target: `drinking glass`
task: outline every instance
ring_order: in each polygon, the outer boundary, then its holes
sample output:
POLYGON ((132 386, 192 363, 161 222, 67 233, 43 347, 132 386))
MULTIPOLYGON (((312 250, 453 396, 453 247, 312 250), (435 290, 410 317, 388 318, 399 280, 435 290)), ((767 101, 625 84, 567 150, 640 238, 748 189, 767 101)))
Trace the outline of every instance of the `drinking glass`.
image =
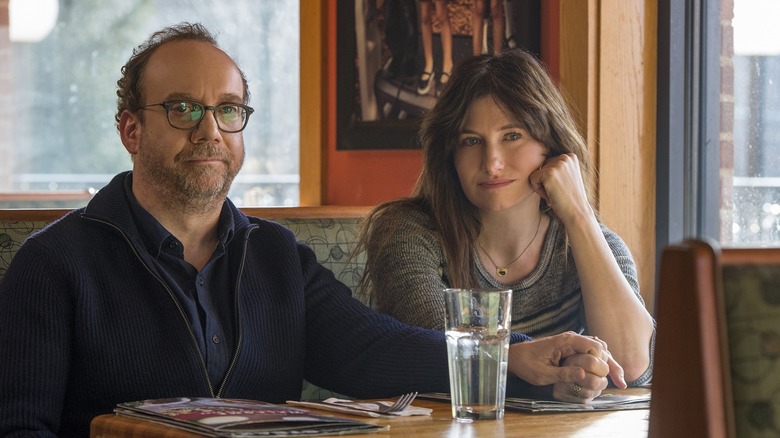
POLYGON ((503 418, 505 401, 507 368, 511 321, 512 290, 445 289, 445 329, 447 340, 452 411, 453 418, 459 421, 467 421, 503 418))

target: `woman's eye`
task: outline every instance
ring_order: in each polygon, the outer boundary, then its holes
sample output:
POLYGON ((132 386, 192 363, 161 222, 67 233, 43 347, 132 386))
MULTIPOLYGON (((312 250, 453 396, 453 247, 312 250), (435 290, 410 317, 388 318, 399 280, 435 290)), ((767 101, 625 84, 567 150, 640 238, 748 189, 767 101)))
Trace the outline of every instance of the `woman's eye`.
POLYGON ((461 142, 464 146, 471 146, 476 145, 480 143, 478 138, 472 137, 466 137, 468 138, 464 138, 461 142))
POLYGON ((508 140, 513 141, 521 140, 522 136, 520 133, 513 133, 515 132, 511 133, 508 133, 505 138, 508 140))

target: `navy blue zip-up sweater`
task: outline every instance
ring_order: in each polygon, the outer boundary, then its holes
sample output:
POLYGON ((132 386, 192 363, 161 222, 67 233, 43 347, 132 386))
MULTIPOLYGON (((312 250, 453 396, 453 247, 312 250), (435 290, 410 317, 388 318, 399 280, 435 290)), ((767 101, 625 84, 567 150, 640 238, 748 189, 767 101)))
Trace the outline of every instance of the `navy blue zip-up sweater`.
POLYGON ((110 413, 119 402, 153 398, 185 396, 247 398, 279 403, 299 398, 304 378, 322 387, 357 397, 390 397, 408 391, 449 391, 444 333, 404 325, 365 306, 351 297, 351 291, 316 261, 315 253, 297 241, 291 231, 276 223, 246 216, 227 200, 233 212, 236 234, 228 249, 232 279, 230 286, 235 292, 236 349, 221 387, 210 381, 197 342, 177 299, 155 270, 134 223, 122 185, 127 172, 116 176, 84 209, 75 210, 28 239, 19 250, 0 284, 0 436, 18 431, 44 436, 88 436, 89 421, 98 414, 110 413))

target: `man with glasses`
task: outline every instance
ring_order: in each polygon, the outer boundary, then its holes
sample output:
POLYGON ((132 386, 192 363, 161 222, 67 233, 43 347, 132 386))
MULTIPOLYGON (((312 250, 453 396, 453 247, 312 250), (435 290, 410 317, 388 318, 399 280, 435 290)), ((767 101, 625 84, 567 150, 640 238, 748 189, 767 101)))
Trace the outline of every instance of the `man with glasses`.
MULTIPOLYGON (((445 334, 408 326, 375 312, 351 297, 351 291, 317 262, 314 253, 281 225, 244 215, 225 197, 245 158, 242 132, 252 114, 245 75, 202 26, 185 23, 159 31, 135 50, 117 83, 118 109, 115 117, 121 141, 133 159, 133 171, 120 173, 83 208, 75 210, 32 237, 19 249, 0 286, 0 435, 86 436, 92 417, 111 412, 117 403, 145 399, 187 396, 243 398, 282 402, 300 397, 303 378, 323 387, 357 397, 388 397, 411 391, 449 391, 445 334)), ((581 381, 588 375, 592 384, 581 390, 592 397, 605 387, 607 374, 620 383, 620 366, 611 361, 605 345, 597 340, 572 334, 531 341, 519 334, 513 334, 509 371, 535 385, 581 381), (570 366, 557 366, 562 358, 577 354, 593 358, 570 366)))
POLYGON ((169 124, 175 128, 185 130, 190 130, 194 128, 199 124, 205 113, 205 110, 211 110, 220 130, 227 133, 234 133, 242 131, 246 126, 249 117, 255 110, 247 105, 237 104, 222 104, 215 106, 205 106, 197 102, 184 100, 175 100, 155 104, 147 105, 141 108, 142 109, 159 106, 165 109, 169 124))

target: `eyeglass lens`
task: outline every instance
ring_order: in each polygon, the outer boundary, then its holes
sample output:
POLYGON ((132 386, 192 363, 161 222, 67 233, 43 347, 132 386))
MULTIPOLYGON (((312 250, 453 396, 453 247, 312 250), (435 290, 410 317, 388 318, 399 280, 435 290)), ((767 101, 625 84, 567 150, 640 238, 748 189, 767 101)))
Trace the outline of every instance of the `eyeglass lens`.
POLYGON ((211 109, 214 113, 215 118, 221 130, 231 132, 239 131, 243 129, 247 116, 247 112, 244 107, 236 104, 224 104, 213 107, 206 107, 196 102, 184 101, 178 101, 174 102, 169 102, 166 109, 169 121, 175 128, 187 129, 195 127, 201 120, 204 117, 206 109, 211 109))

